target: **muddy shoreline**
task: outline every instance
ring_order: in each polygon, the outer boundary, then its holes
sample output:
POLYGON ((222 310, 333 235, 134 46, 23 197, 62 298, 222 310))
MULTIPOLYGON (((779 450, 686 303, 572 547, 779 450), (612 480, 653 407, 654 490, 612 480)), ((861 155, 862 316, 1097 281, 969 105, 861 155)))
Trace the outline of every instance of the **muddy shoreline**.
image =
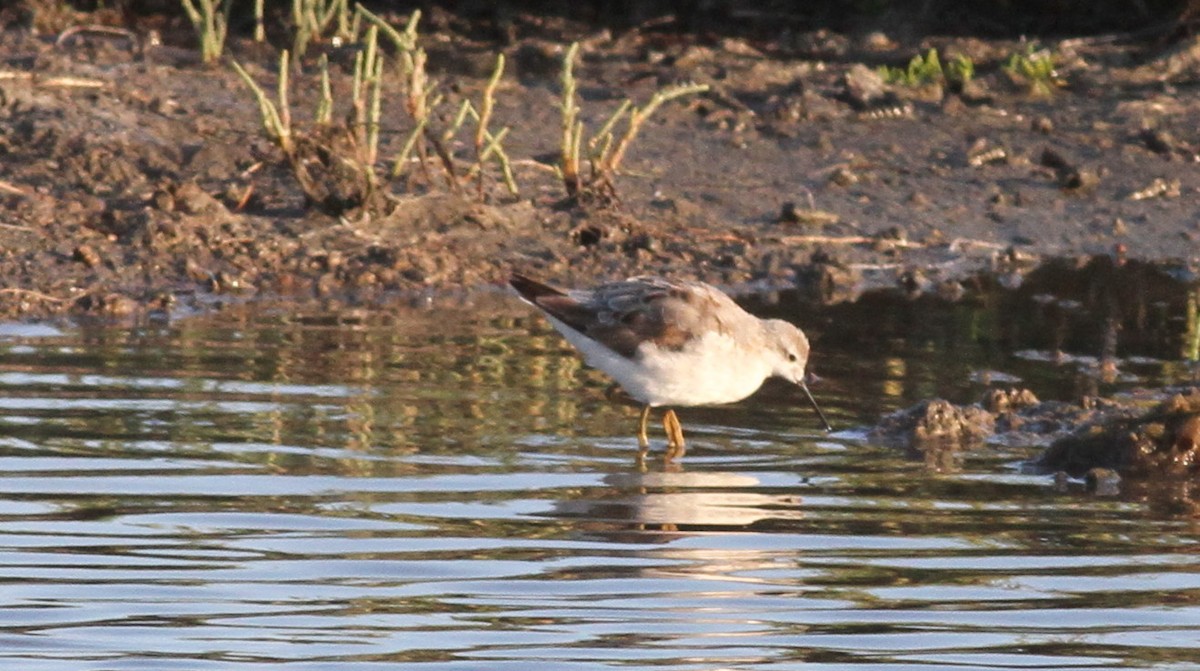
MULTIPOLYGON (((307 204, 279 152, 264 135, 253 98, 228 65, 200 66, 184 35, 160 44, 135 25, 126 39, 82 30, 66 40, 12 28, 0 34, 0 278, 0 316, 11 318, 75 314, 122 316, 249 295, 306 303, 384 304, 393 298, 498 284, 513 267, 568 285, 639 273, 695 277, 733 287, 819 285, 826 301, 849 299, 869 287, 895 286, 954 295, 956 283, 980 271, 1019 275, 1048 258, 1104 254, 1151 261, 1190 281, 1200 266, 1200 216, 1192 204, 1199 185, 1195 47, 1085 38, 1043 43, 1059 63, 1053 93, 1038 96, 1003 70, 1003 56, 1023 47, 1012 41, 950 38, 901 43, 880 32, 851 37, 820 31, 776 42, 635 30, 619 34, 528 16, 509 42, 483 43, 455 32, 456 23, 444 16, 424 26, 430 73, 449 100, 477 95, 497 52, 511 63, 496 95, 495 124, 510 127, 507 146, 521 194, 511 198, 492 180, 485 194, 455 193, 434 176, 390 183, 394 206, 387 214, 347 212, 334 218, 307 204), (686 80, 707 84, 710 92, 662 107, 633 146, 616 182, 618 202, 609 207, 569 207, 553 173, 560 133, 558 76, 566 43, 580 41, 581 117, 594 128, 626 97, 642 103, 664 84, 686 80), (883 84, 872 77, 877 64, 899 62, 930 47, 973 59, 978 74, 959 91, 883 84)), ((227 51, 266 86, 273 84, 273 49, 235 37, 227 51)), ((318 86, 311 58, 293 72, 293 114, 310 114, 318 86)), ((401 105, 384 106, 381 156, 391 155, 408 130, 401 105)), ((347 52, 329 51, 337 97, 345 94, 347 52)), ((460 137, 448 145, 459 155, 470 151, 460 137)))

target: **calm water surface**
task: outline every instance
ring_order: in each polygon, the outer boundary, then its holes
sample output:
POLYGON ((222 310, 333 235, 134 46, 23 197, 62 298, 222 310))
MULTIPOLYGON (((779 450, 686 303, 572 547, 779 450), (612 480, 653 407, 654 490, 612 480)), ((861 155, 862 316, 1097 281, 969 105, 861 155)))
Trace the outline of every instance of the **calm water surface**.
MULTIPOLYGON (((979 370, 1018 375, 1045 397, 1067 397, 1095 383, 1083 364, 1057 365, 986 336, 986 325, 961 310, 907 338, 885 328, 875 340, 828 335, 818 345, 815 392, 841 432, 825 437, 798 393, 774 385, 735 407, 680 412, 692 448, 681 468, 634 467, 636 411, 604 401, 605 379, 586 369, 546 325, 507 302, 499 315, 418 310, 357 321, 234 312, 144 328, 31 329, 9 326, 0 338, 0 668, 30 671, 329 669, 1037 669, 1196 668, 1200 661, 1200 560, 1196 522, 1143 500, 1055 491, 1046 476, 1023 474, 1017 464, 1036 452, 1028 446, 992 447, 939 470, 865 442, 854 428, 930 394, 971 401, 985 389, 979 370)), ((1178 376, 1178 367, 1161 359, 1132 359, 1123 369, 1155 382, 1178 376)))

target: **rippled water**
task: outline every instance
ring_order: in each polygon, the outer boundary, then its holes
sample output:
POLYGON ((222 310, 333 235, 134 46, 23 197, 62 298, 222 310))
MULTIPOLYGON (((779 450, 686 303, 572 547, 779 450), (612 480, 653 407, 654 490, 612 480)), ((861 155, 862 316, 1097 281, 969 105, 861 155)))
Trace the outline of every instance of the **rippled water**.
MULTIPOLYGON (((1014 357, 962 318, 945 320, 941 331, 904 339, 885 329, 877 340, 827 336, 817 355, 815 392, 841 432, 825 437, 797 394, 775 385, 733 408, 681 411, 691 450, 679 470, 634 466, 636 411, 604 401, 604 378, 583 368, 558 337, 516 305, 505 304, 499 316, 420 310, 353 321, 233 312, 146 328, 87 328, 56 333, 9 326, 0 339, 0 668, 33 671, 139 669, 583 669, 638 668, 835 669, 1194 668, 1200 658, 1200 559, 1196 523, 1132 498, 1097 498, 1076 487, 1057 493, 1045 476, 1022 474, 1017 465, 1032 448, 991 448, 941 472, 864 441, 854 428, 929 394, 974 399, 984 387, 971 373, 989 369, 1022 375, 1044 396, 1078 388, 1087 377, 1032 357, 1014 357)), ((1171 377, 1172 363, 1133 359, 1126 367, 1145 378, 1171 377)))

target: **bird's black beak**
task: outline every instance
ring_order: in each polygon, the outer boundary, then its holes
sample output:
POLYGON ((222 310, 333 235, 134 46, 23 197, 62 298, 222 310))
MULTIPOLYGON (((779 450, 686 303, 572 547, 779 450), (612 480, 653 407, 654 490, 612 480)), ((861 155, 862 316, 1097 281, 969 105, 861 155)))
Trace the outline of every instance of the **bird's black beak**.
POLYGON ((831 426, 809 390, 804 380, 800 380, 798 384, 805 394, 810 404, 820 419, 826 432, 832 432, 833 430, 831 426))

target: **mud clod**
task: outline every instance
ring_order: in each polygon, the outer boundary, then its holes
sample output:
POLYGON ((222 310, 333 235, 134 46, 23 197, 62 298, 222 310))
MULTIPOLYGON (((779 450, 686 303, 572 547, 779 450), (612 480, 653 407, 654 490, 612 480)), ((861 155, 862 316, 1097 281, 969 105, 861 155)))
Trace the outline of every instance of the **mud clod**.
POLYGON ((885 443, 922 448, 934 443, 959 449, 981 445, 983 440, 995 431, 995 417, 978 406, 960 406, 941 399, 920 402, 912 408, 894 413, 884 418, 872 432, 872 437, 885 443))
POLYGON ((1121 477, 1116 471, 1106 468, 1096 467, 1088 470, 1084 475, 1085 487, 1087 491, 1097 496, 1115 496, 1120 493, 1121 477))
POLYGON ((1047 148, 1042 151, 1039 161, 1041 165, 1050 168, 1054 171, 1058 185, 1064 190, 1075 191, 1093 189, 1100 181, 1100 177, 1095 170, 1081 165, 1052 149, 1047 148))
POLYGON ((1038 461, 1041 467, 1077 474, 1096 467, 1113 469, 1132 477, 1177 478, 1193 478, 1200 472, 1200 389, 1190 389, 1171 398, 1138 417, 1101 421, 1083 426, 1072 434, 1055 442, 1038 461))
POLYGON ((1023 389, 992 389, 986 393, 982 402, 982 407, 992 414, 1008 413, 1037 405, 1039 401, 1035 394, 1030 390, 1022 388, 1023 389))

